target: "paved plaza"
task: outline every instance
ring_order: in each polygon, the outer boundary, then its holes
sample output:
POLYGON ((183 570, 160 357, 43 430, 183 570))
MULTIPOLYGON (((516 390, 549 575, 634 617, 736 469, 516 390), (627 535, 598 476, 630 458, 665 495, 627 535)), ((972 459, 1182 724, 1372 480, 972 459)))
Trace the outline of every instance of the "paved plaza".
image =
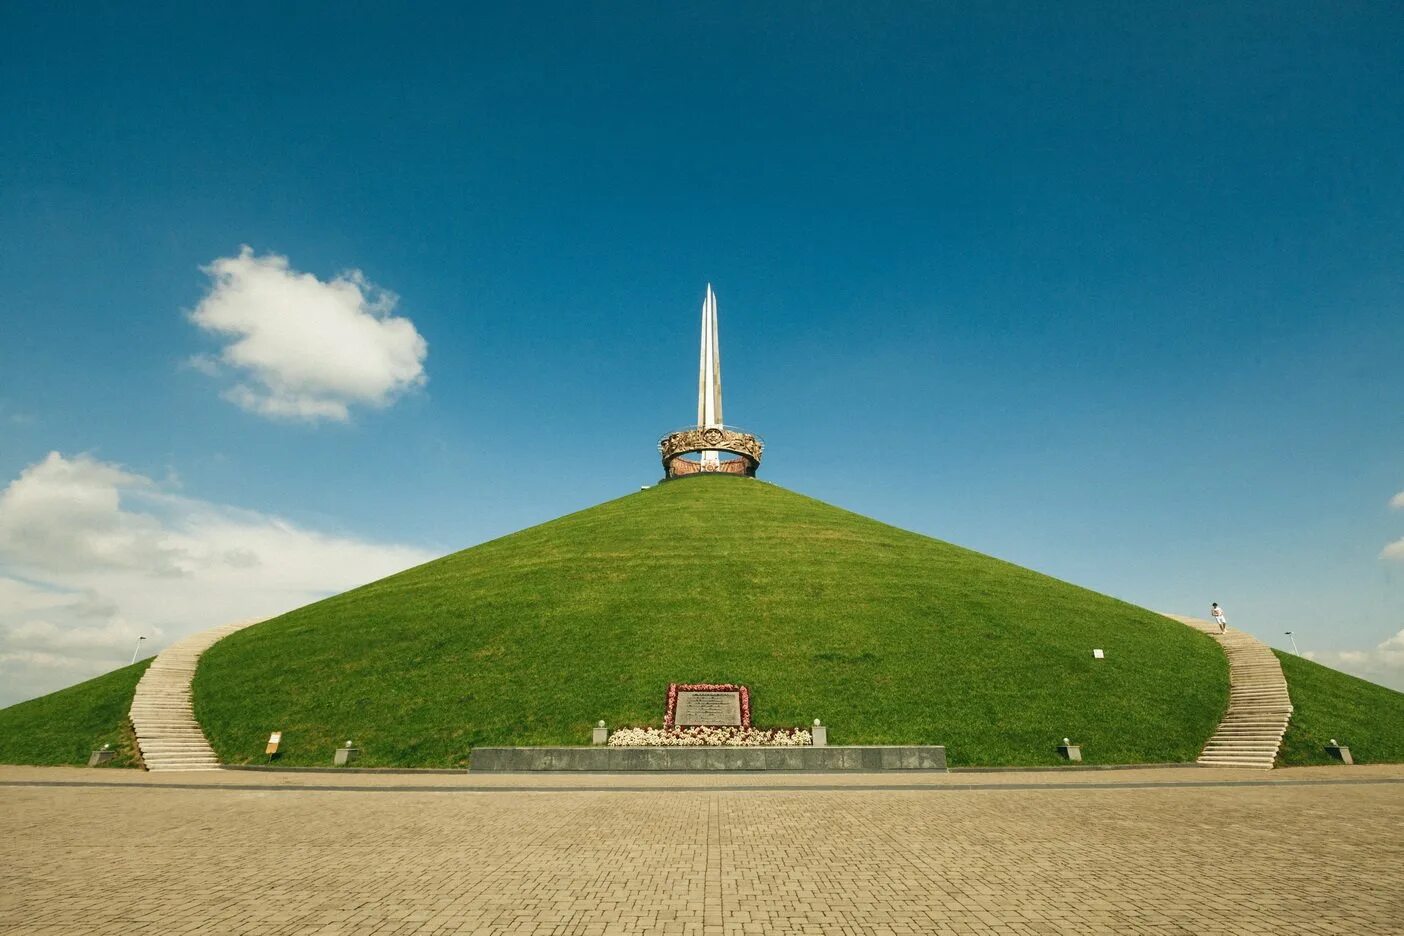
POLYGON ((1266 772, 1203 769, 965 774, 574 776, 302 774, 227 771, 157 776, 133 771, 0 767, 0 932, 11 933, 683 934, 1156 933, 1404 933, 1404 767, 1291 769, 1266 772))

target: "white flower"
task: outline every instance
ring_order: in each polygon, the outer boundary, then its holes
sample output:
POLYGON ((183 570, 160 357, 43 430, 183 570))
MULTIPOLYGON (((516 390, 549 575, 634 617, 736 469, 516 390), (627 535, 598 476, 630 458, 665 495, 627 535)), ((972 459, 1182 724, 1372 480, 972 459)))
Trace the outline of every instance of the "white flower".
POLYGON ((812 733, 806 729, 766 729, 713 726, 696 726, 683 728, 663 729, 648 727, 618 729, 609 736, 608 745, 617 747, 704 746, 727 746, 750 747, 768 746, 787 747, 808 746, 812 744, 812 733))

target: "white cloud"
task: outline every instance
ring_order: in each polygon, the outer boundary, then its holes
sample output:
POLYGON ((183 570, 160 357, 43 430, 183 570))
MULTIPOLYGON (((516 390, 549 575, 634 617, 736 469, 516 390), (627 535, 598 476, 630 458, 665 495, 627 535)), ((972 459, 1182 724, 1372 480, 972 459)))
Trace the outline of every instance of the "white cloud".
POLYGON ((149 480, 83 456, 70 460, 53 451, 44 460, 28 467, 0 495, 0 557, 20 557, 25 564, 47 572, 102 568, 146 569, 166 575, 178 571, 179 550, 152 516, 119 509, 119 491, 134 493, 154 488, 149 480))
MULTIPOLYGON (((1404 561, 1404 538, 1386 545, 1380 554, 1380 558, 1404 561)), ((1404 509, 1404 491, 1402 491, 1389 500, 1390 507, 1398 509, 1404 509)))
POLYGON ((239 381, 225 391, 225 397, 245 409, 271 418, 346 421, 351 405, 386 407, 406 391, 425 384, 427 344, 408 318, 393 315, 398 297, 372 286, 359 271, 348 271, 328 281, 291 269, 287 258, 273 254, 257 256, 245 245, 237 256, 220 258, 202 269, 212 278, 211 290, 190 315, 192 322, 210 332, 232 339, 216 357, 196 355, 187 362, 193 369, 215 377, 223 368, 236 373, 239 381))
POLYGON ((1351 673, 1393 688, 1404 690, 1404 629, 1400 631, 1371 650, 1356 650, 1310 653, 1302 654, 1307 658, 1351 673))
POLYGON ((67 458, 55 452, 26 469, 0 493, 0 705, 56 689, 127 663, 138 636, 147 635, 145 654, 180 636, 229 621, 275 614, 434 558, 431 554, 411 547, 373 543, 306 530, 277 517, 175 495, 151 479, 84 455, 67 458))

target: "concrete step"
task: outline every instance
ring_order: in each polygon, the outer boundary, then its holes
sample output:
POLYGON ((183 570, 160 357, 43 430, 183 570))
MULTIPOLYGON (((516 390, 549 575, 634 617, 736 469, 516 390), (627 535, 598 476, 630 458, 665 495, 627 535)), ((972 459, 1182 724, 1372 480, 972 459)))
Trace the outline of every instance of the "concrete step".
POLYGON ((1284 735, 1286 731, 1275 729, 1246 729, 1232 728, 1226 729, 1221 727, 1214 735, 1213 739, 1271 739, 1279 742, 1284 735))
POLYGON ((1197 763, 1219 763, 1231 765, 1245 764, 1270 766, 1274 763, 1275 757, 1271 754, 1255 753, 1249 754, 1229 752, 1213 752, 1200 755, 1197 763))
POLYGON ((1290 710, 1263 712, 1254 712, 1240 709, 1226 713, 1225 722, 1232 721, 1240 723, 1254 723, 1267 724, 1286 723, 1290 710))
POLYGON ((175 766, 148 766, 148 770, 152 772, 187 772, 217 770, 222 770, 221 766, 217 764, 209 765, 175 766))
POLYGON ((1219 731, 1212 736, 1209 743, 1221 741, 1267 741, 1275 744, 1280 743, 1285 732, 1270 731, 1219 731))
POLYGON ((207 749, 203 751, 196 749, 180 749, 176 750, 153 750, 151 760, 166 763, 193 761, 203 762, 216 760, 215 755, 207 749))
POLYGON ((197 747, 164 747, 142 748, 142 756, 149 766, 154 763, 169 763, 180 761, 218 762, 208 744, 197 747))

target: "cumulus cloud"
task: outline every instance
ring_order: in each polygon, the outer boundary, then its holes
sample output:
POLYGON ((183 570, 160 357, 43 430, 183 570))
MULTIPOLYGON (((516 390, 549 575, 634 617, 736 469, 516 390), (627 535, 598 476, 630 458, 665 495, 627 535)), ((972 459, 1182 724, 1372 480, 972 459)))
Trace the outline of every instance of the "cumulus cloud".
POLYGON ((146 636, 145 651, 154 650, 180 636, 233 620, 272 615, 426 561, 433 555, 411 547, 370 542, 308 530, 274 516, 180 496, 154 480, 85 455, 66 457, 56 452, 23 470, 0 494, 0 706, 54 689, 127 663, 139 636, 146 636))
POLYGON ((196 355, 187 362, 196 370, 215 377, 228 371, 235 381, 224 393, 226 398, 248 411, 277 419, 346 421, 353 405, 382 408, 427 380, 424 365, 428 345, 408 318, 393 315, 398 297, 369 283, 360 271, 348 271, 327 281, 292 269, 287 258, 273 254, 257 256, 245 245, 236 256, 221 258, 201 269, 212 279, 210 291, 189 316, 194 325, 230 341, 217 355, 196 355))
POLYGON ((1404 690, 1404 629, 1400 631, 1371 650, 1353 650, 1304 654, 1307 658, 1391 687, 1404 690))
POLYGON ((83 456, 70 461, 54 451, 42 461, 28 467, 0 495, 0 557, 22 557, 24 563, 47 572, 100 568, 141 568, 164 574, 177 571, 178 549, 163 533, 158 519, 147 515, 119 509, 119 491, 142 492, 153 487, 149 480, 83 456))
MULTIPOLYGON (((1399 539, 1385 546, 1381 553, 1381 558, 1404 561, 1404 539, 1399 539)), ((1404 509, 1404 490, 1394 496, 1390 501, 1390 507, 1397 509, 1404 509)))

